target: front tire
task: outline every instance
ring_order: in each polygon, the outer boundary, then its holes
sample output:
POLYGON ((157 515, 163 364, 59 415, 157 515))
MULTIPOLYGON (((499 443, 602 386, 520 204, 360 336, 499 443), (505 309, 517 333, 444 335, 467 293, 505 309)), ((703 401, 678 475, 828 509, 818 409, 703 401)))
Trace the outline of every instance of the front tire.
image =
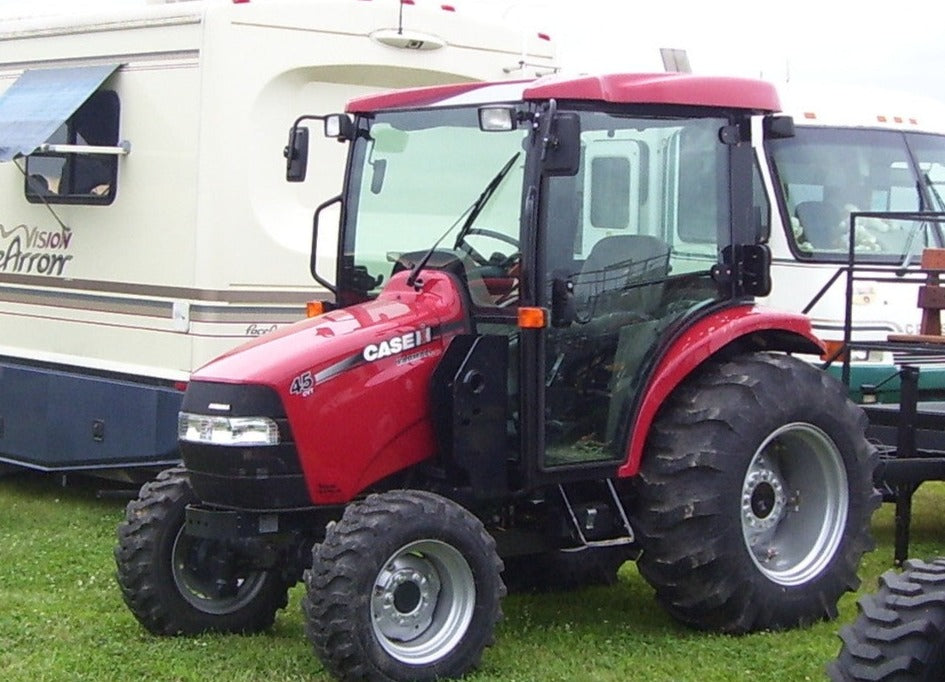
POLYGON ((640 572, 656 590, 658 600, 678 619, 695 627, 740 633, 764 629, 782 629, 836 617, 839 597, 860 585, 856 573, 862 554, 873 546, 869 531, 870 516, 880 503, 871 479, 877 455, 865 438, 866 418, 848 398, 843 385, 809 364, 787 355, 755 353, 705 367, 675 391, 652 427, 646 452, 629 504, 643 551, 639 564, 640 572))
POLYGON ((945 673, 945 557, 928 562, 912 560, 906 562, 902 575, 892 570, 881 575, 879 591, 875 594, 862 597, 859 602, 860 614, 854 623, 843 628, 839 634, 843 642, 837 659, 828 665, 828 675, 833 682, 864 682, 882 680, 888 682, 931 682, 944 679, 945 673))
POLYGON ((396 491, 373 495, 348 507, 340 521, 329 526, 325 539, 313 549, 313 565, 305 578, 307 590, 303 603, 307 636, 328 671, 343 680, 407 681, 458 677, 477 665, 486 646, 491 645, 495 624, 501 616, 500 601, 506 592, 500 577, 502 564, 495 551, 495 543, 475 516, 451 501, 431 493, 416 491, 396 491))
POLYGON ((191 488, 184 467, 177 467, 160 472, 155 481, 143 485, 138 498, 127 505, 125 518, 118 528, 118 542, 114 554, 117 567, 117 578, 124 601, 139 622, 151 633, 159 635, 196 634, 208 631, 246 633, 261 631, 272 625, 277 611, 287 605, 289 581, 276 570, 262 570, 241 565, 239 557, 222 542, 189 536, 183 532, 186 506, 198 501, 191 488))

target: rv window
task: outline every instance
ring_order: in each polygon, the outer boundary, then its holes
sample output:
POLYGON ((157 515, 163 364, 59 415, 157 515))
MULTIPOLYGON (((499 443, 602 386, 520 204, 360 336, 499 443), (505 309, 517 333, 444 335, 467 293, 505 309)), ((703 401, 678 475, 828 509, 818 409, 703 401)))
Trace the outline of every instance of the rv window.
POLYGON ((612 156, 599 156, 591 161, 591 191, 590 222, 593 227, 615 230, 627 230, 630 226, 630 220, 628 200, 630 196, 630 164, 627 158, 612 156))
MULTIPOLYGON (((114 200, 116 189, 118 155, 109 154, 35 152, 26 158, 25 196, 32 203, 45 203, 108 205, 114 200)), ((46 141, 51 144, 102 146, 116 146, 119 140, 119 100, 115 91, 97 91, 46 141)))

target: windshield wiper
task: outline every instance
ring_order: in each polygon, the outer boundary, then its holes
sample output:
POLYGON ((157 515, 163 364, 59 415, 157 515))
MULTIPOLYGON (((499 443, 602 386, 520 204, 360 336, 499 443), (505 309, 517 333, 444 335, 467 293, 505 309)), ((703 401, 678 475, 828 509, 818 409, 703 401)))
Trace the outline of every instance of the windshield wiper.
POLYGON ((938 206, 938 211, 945 211, 945 203, 936 188, 936 183, 932 181, 927 171, 923 173, 923 178, 926 186, 930 193, 933 197, 938 206))
POLYGON ((896 271, 897 276, 904 276, 908 270, 908 266, 913 256, 913 248, 917 242, 917 238, 920 230, 926 230, 929 226, 927 222, 923 221, 913 226, 908 234, 905 246, 903 259, 896 271))
MULTIPOLYGON (((897 276, 904 276, 908 270, 908 266, 914 255, 913 251, 918 242, 917 238, 921 230, 927 231, 932 228, 933 223, 926 221, 922 221, 912 227, 909 232, 904 249, 903 257, 896 271, 897 276)), ((916 184, 923 183, 938 206, 938 211, 945 211, 945 203, 935 186, 935 182, 931 180, 928 172, 922 172, 920 176, 920 181, 916 184)), ((920 205, 925 206, 925 194, 920 191, 919 195, 920 201, 920 205)), ((940 234, 937 229, 936 235, 940 234)))
POLYGON ((465 218, 456 240, 456 248, 471 228, 475 221, 521 154, 521 152, 516 152, 503 166, 490 181, 476 200, 460 214, 457 218, 437 240, 413 268, 406 282, 408 286, 414 286, 420 273, 444 238, 465 218))

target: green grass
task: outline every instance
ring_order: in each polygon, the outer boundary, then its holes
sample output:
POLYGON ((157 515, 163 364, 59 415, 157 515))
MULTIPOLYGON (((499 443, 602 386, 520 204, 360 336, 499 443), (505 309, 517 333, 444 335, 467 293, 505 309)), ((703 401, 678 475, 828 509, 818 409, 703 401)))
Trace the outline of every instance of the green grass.
MULTIPOLYGON (((124 500, 95 496, 102 482, 82 481, 62 488, 53 477, 18 475, 0 479, 0 680, 7 682, 50 680, 222 680, 226 682, 265 680, 321 682, 328 679, 304 638, 299 602, 302 588, 293 588, 289 608, 279 614, 274 629, 252 637, 214 636, 159 638, 148 635, 125 608, 115 584, 112 554, 115 529, 122 515, 124 500)), ((496 645, 487 651, 480 669, 468 680, 513 682, 586 680, 615 681, 730 682, 736 680, 792 682, 824 679, 824 665, 837 654, 836 629, 856 616, 854 593, 841 600, 841 620, 791 632, 733 637, 696 632, 676 624, 655 603, 652 592, 631 564, 627 564, 617 586, 556 595, 508 597, 504 603, 505 618, 497 630, 496 645)), ((945 483, 926 483, 915 497, 911 555, 924 558, 945 554, 945 483)), ((875 589, 877 576, 892 566, 893 508, 885 504, 873 520, 878 549, 866 556, 861 571, 864 591, 875 589)))

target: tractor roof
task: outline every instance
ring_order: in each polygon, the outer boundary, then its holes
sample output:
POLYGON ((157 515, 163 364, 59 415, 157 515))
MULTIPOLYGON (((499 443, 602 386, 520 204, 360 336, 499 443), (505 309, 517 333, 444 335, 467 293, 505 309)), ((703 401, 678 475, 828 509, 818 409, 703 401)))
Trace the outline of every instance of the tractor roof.
POLYGON ((470 105, 552 99, 594 101, 623 104, 670 104, 745 109, 760 112, 780 111, 780 105, 776 89, 772 84, 755 79, 671 73, 639 73, 571 76, 555 75, 527 81, 477 82, 401 90, 354 99, 346 106, 349 113, 367 113, 381 110, 470 105))

